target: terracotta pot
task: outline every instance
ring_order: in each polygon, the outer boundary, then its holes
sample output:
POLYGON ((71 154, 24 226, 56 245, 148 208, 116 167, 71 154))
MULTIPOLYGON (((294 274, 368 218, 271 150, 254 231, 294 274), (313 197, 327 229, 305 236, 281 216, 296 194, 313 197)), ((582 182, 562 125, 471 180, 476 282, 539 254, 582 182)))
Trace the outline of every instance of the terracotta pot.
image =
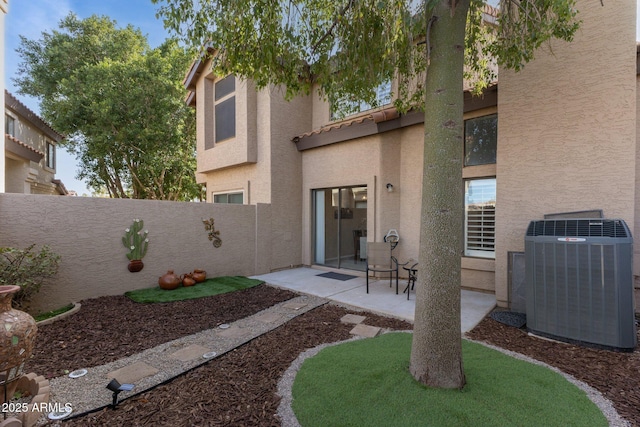
MULTIPOLYGON (((37 328, 36 323, 32 316, 20 310, 13 309, 11 305, 13 294, 20 290, 20 286, 0 286, 0 382, 7 381, 7 396, 10 400, 13 395, 17 381, 22 375, 24 362, 30 358, 34 345, 37 328)), ((0 402, 4 403, 4 393, 0 393, 0 402)))
POLYGON ((131 272, 138 272, 142 270, 144 266, 142 260, 130 260, 129 264, 128 265, 128 270, 131 272))
POLYGON ((159 278, 158 283, 161 288, 167 290, 172 290, 177 288, 181 283, 181 279, 178 275, 174 274, 174 270, 168 270, 168 272, 159 278))
POLYGON ((186 287, 192 286, 196 284, 196 281, 191 273, 187 273, 182 276, 182 285, 186 287))
POLYGON ((197 282, 195 283, 200 283, 206 280, 206 271, 204 270, 195 269, 193 273, 192 274, 193 279, 197 282))

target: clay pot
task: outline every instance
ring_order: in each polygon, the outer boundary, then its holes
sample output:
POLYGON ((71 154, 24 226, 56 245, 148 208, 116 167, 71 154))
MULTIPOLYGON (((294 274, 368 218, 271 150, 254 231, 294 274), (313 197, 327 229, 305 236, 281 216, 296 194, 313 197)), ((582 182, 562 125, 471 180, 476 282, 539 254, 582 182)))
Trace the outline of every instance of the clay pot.
MULTIPOLYGON (((13 294, 20 290, 20 286, 0 286, 0 382, 7 381, 7 395, 10 400, 18 380, 22 376, 24 363, 31 355, 37 330, 36 322, 31 315, 19 310, 13 309, 11 305, 13 294)), ((0 393, 0 402, 4 403, 4 393, 0 393)))
POLYGON ((182 276, 182 285, 186 287, 192 286, 196 284, 196 281, 191 273, 187 273, 182 276))
POLYGON ((195 269, 192 274, 193 279, 197 282, 195 283, 200 283, 206 280, 206 271, 204 270, 195 269))
POLYGON ((144 266, 142 260, 130 260, 129 264, 128 265, 128 270, 131 272, 138 272, 142 270, 144 266))
POLYGON ((177 288, 181 283, 181 279, 178 275, 174 274, 174 270, 168 270, 168 272, 159 278, 158 283, 161 288, 167 290, 172 290, 177 288))

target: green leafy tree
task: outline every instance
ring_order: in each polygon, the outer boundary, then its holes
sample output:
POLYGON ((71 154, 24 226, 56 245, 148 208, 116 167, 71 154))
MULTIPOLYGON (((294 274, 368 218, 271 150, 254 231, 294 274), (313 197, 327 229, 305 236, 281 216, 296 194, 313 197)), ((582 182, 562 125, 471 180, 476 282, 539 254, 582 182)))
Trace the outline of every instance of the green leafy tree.
POLYGON ((37 97, 41 102, 41 115, 57 130, 68 135, 62 144, 78 156, 82 166, 77 175, 97 191, 106 190, 109 196, 169 200, 190 200, 200 197, 200 187, 195 181, 195 112, 184 104, 185 89, 181 85, 185 70, 193 57, 171 39, 155 49, 150 49, 145 37, 131 26, 121 29, 110 18, 93 16, 83 20, 70 13, 59 23, 59 30, 44 32, 40 40, 29 40, 22 36, 18 51, 22 60, 15 81, 21 93, 37 97))
POLYGON ((230 73, 252 79, 261 87, 271 84, 286 86, 288 97, 316 89, 331 103, 346 99, 361 100, 375 106, 375 87, 381 82, 397 78, 399 85, 396 104, 400 111, 418 107, 425 112, 424 167, 422 190, 420 261, 422 282, 417 292, 414 331, 410 370, 416 379, 430 386, 444 388, 461 388, 465 382, 461 355, 460 298, 463 209, 462 166, 463 116, 463 83, 465 78, 475 80, 478 93, 492 80, 495 63, 518 70, 531 60, 539 47, 555 37, 570 41, 578 26, 573 0, 503 0, 496 21, 488 24, 483 17, 488 11, 482 0, 425 0, 420 2, 404 0, 231 0, 151 0, 162 5, 158 12, 174 32, 195 46, 213 46, 216 50, 212 60, 214 72, 223 75, 230 73))

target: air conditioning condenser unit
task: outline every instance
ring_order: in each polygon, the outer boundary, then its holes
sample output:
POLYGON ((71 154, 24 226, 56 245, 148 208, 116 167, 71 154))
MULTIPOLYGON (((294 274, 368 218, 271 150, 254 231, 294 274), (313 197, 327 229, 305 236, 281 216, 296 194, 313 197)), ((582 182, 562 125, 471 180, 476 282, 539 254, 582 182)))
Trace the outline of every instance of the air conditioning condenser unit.
POLYGON ((622 219, 594 219, 555 219, 532 221, 527 230, 525 240, 525 272, 527 329, 532 333, 565 341, 632 352, 636 345, 632 265, 633 249, 633 240, 629 229, 622 219))

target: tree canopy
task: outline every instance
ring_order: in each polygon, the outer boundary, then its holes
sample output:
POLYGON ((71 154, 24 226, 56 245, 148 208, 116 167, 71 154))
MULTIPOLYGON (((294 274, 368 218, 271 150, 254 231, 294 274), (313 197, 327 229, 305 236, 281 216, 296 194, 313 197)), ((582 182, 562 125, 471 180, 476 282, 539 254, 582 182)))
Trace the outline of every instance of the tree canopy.
POLYGON ((97 191, 106 191, 112 197, 123 197, 174 200, 191 200, 200 196, 200 189, 195 180, 195 112, 184 104, 185 90, 181 84, 185 71, 193 57, 173 39, 152 50, 142 33, 131 26, 120 28, 110 18, 94 16, 81 20, 69 13, 59 24, 58 30, 43 33, 39 40, 30 40, 22 36, 18 52, 22 60, 15 81, 21 93, 39 98, 43 118, 68 137, 62 142, 82 163, 77 177, 84 180, 97 191))
POLYGON ((206 52, 206 48, 213 47, 215 51, 212 61, 213 72, 222 76, 231 73, 254 80, 258 86, 284 85, 290 97, 316 89, 333 104, 343 99, 361 100, 376 106, 375 89, 380 82, 394 80, 398 82, 395 104, 401 112, 419 108, 425 112, 425 129, 418 287, 410 372, 418 380, 433 387, 460 388, 465 382, 461 359, 460 298, 463 210, 462 148, 463 138, 463 88, 473 80, 478 92, 495 78, 495 64, 518 70, 531 60, 539 47, 555 38, 571 40, 578 27, 574 0, 502 0, 499 9, 488 8, 482 0, 335 0, 151 0, 162 5, 159 10, 167 26, 189 44, 206 52))

